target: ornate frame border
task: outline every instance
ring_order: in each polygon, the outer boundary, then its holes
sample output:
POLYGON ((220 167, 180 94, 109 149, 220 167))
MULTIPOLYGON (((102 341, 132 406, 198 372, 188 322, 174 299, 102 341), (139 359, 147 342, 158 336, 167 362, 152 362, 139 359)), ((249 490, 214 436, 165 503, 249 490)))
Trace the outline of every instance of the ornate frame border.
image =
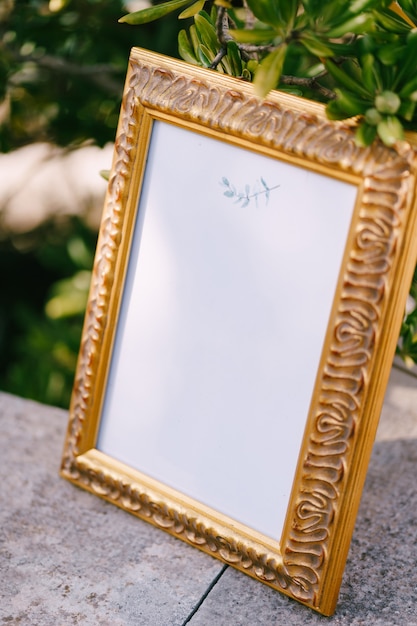
POLYGON ((228 563, 322 613, 330 615, 334 610, 364 480, 417 252, 415 192, 416 155, 412 146, 405 142, 391 150, 377 143, 366 149, 356 146, 350 125, 326 121, 322 107, 275 91, 263 103, 254 97, 250 84, 139 49, 132 49, 127 77, 111 173, 99 239, 71 406, 61 470, 62 476, 228 563), (202 128, 216 136, 234 136, 241 145, 254 145, 292 162, 359 185, 357 215, 350 233, 305 434, 282 538, 279 545, 254 532, 251 536, 230 526, 227 519, 204 507, 197 516, 190 506, 193 501, 104 455, 94 448, 112 343, 112 329, 117 323, 117 302, 126 267, 135 208, 135 191, 140 187, 152 119, 179 119, 189 127, 202 128))

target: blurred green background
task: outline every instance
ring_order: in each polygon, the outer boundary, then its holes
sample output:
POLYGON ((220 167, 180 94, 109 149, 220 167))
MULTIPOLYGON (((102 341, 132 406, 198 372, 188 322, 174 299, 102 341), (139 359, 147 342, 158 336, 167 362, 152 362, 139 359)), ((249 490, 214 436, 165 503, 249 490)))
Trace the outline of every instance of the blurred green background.
MULTIPOLYGON (((51 146, 58 146, 56 154, 63 164, 71 162, 69 157, 81 148, 93 145, 101 147, 114 140, 129 52, 134 44, 177 57, 177 34, 179 26, 176 16, 140 28, 118 23, 118 19, 133 7, 141 8, 143 3, 124 3, 119 0, 0 0, 0 188, 0 252, 1 284, 0 309, 0 386, 1 390, 66 408, 69 403, 96 240, 98 220, 93 221, 87 217, 89 206, 77 208, 76 214, 54 213, 53 208, 33 226, 30 216, 35 209, 30 198, 25 207, 28 225, 14 229, 6 218, 15 195, 10 178, 20 173, 19 190, 23 189, 39 171, 26 173, 25 146, 48 146, 48 157, 40 160, 34 167, 51 166, 51 146), (8 167, 11 159, 13 153, 19 155, 8 167)), ((45 192, 50 204, 59 192, 60 180, 53 180, 45 192)), ((93 170, 86 175, 99 178, 99 171, 93 170)))

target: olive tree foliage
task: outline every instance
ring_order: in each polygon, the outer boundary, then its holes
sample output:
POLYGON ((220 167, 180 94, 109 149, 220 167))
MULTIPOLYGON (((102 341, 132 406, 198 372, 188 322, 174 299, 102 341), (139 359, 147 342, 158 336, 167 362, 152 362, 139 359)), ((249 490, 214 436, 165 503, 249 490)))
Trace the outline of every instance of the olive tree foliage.
MULTIPOLYGON (((178 38, 179 55, 187 62, 254 82, 254 91, 262 98, 273 88, 325 103, 327 117, 333 120, 356 118, 356 141, 365 147, 377 139, 389 147, 404 139, 404 131, 417 131, 417 6, 417 0, 352 0, 247 0, 237 3, 230 0, 172 0, 124 15, 119 21, 133 25, 144 25, 176 11, 180 19, 193 17, 192 25, 180 30, 178 38)), ((410 289, 409 307, 403 322, 397 352, 410 366, 417 361, 417 270, 410 289)))
POLYGON ((190 63, 211 68, 252 81, 257 94, 262 98, 272 89, 290 90, 301 95, 325 102, 329 119, 344 119, 359 115, 356 139, 361 145, 368 145, 378 136, 388 147, 403 138, 404 129, 417 128, 417 27, 417 0, 411 0, 356 0, 349 2, 340 0, 247 0, 238 8, 230 0, 217 0, 213 3, 202 0, 171 0, 162 4, 125 15, 120 21, 131 24, 147 23, 176 10, 181 10, 180 18, 194 16, 194 24, 187 30, 181 30, 178 40, 179 54, 190 63))
POLYGON ((130 6, 121 0, 0 0, 0 151, 4 152, 35 141, 49 141, 62 146, 77 145, 89 139, 100 145, 114 139, 130 47, 137 45, 170 54, 177 54, 176 45, 177 28, 176 20, 165 20, 163 24, 152 24, 143 29, 123 28, 118 24, 118 18, 130 6))

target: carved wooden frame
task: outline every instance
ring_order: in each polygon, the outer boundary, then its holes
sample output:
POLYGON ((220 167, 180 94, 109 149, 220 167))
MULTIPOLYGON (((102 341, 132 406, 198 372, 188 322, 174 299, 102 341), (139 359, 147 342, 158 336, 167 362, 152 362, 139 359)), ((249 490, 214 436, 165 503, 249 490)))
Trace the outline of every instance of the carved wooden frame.
POLYGON ((98 245, 75 382, 61 471, 62 476, 322 613, 329 615, 334 611, 394 351, 417 252, 415 192, 416 157, 411 144, 404 142, 393 150, 376 143, 367 149, 356 146, 351 126, 326 120, 322 107, 275 91, 263 102, 256 99, 249 84, 139 49, 132 49, 112 167, 98 245), (137 195, 144 168, 151 124, 154 119, 179 119, 190 128, 202 128, 216 136, 233 136, 240 145, 258 146, 289 161, 358 185, 357 219, 351 229, 300 456, 281 541, 277 543, 255 532, 249 534, 228 523, 228 519, 201 505, 197 513, 194 501, 101 453, 95 446, 114 330, 117 323, 119 294, 126 269, 137 195))

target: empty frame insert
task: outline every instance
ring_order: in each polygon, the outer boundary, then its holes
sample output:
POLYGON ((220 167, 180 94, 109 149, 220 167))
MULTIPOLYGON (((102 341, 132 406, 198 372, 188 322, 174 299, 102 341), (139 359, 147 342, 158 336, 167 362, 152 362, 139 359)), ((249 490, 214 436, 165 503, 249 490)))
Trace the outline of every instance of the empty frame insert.
POLYGON ((250 84, 142 50, 132 50, 81 346, 62 466, 63 476, 326 615, 334 610, 415 259, 415 152, 406 142, 395 150, 377 144, 367 149, 356 147, 351 127, 326 120, 321 106, 275 92, 262 102, 255 98, 250 84))

